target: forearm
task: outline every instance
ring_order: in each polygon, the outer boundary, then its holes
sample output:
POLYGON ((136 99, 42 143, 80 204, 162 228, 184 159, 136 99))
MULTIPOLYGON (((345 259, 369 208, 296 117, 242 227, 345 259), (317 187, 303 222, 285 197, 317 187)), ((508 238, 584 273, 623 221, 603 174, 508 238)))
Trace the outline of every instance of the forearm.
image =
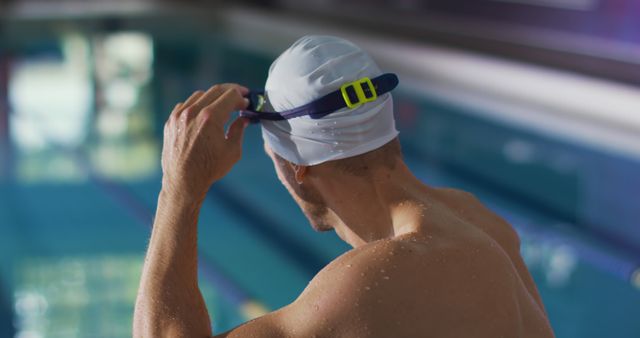
POLYGON ((143 270, 134 316, 134 337, 159 337, 163 336, 180 337, 198 337, 211 336, 211 327, 208 314, 198 286, 197 249, 197 223, 201 201, 167 192, 163 190, 160 194, 153 230, 143 270))

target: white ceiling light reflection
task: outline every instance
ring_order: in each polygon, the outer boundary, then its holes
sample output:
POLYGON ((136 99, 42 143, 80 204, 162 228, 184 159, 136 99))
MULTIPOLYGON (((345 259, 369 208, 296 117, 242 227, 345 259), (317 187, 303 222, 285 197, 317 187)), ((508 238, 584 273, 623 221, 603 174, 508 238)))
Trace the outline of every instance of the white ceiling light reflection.
POLYGON ((42 150, 48 146, 74 147, 80 145, 84 141, 86 134, 86 127, 92 103, 92 88, 87 71, 86 61, 88 46, 86 41, 76 35, 68 35, 61 40, 64 52, 64 60, 41 58, 28 59, 14 64, 11 70, 9 89, 9 98, 12 109, 10 124, 11 135, 19 149, 26 151, 42 150))
POLYGON ((127 129, 128 125, 128 120, 126 116, 122 114, 120 110, 105 110, 97 116, 97 129, 101 135, 106 137, 115 138, 124 135, 127 129))
POLYGON ((119 76, 125 76, 139 84, 147 83, 150 80, 153 61, 153 39, 148 35, 143 33, 133 32, 122 32, 109 35, 103 38, 99 50, 99 54, 97 60, 97 73, 99 78, 105 80, 109 80, 119 76))
POLYGON ((48 306, 48 303, 46 299, 42 294, 35 292, 24 292, 16 295, 15 310, 17 315, 24 317, 40 316, 45 314, 48 306))
POLYGON ((577 266, 577 259, 576 254, 570 246, 562 245, 555 248, 551 254, 546 271, 546 279, 548 284, 553 287, 565 287, 570 281, 570 279, 577 266))
POLYGON ((133 107, 137 102, 139 95, 138 86, 129 81, 115 80, 106 84, 105 93, 105 98, 107 106, 118 109, 127 110, 133 107))

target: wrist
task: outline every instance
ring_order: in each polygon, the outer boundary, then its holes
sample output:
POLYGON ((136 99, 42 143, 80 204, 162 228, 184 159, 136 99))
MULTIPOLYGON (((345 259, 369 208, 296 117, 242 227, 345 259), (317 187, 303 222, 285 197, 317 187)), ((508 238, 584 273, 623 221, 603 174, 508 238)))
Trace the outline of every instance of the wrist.
POLYGON ((190 189, 184 184, 172 184, 163 179, 162 186, 160 193, 160 200, 169 202, 173 205, 185 207, 200 207, 206 196, 206 191, 195 192, 194 189, 190 189))

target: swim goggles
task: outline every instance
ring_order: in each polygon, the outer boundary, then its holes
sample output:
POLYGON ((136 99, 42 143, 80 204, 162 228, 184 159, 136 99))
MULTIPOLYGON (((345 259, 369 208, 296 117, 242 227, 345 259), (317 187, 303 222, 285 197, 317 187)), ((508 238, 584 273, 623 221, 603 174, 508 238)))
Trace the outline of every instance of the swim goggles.
POLYGON ((375 101, 379 96, 391 91, 396 88, 399 82, 398 77, 392 73, 387 73, 372 79, 365 77, 355 81, 344 84, 340 88, 320 98, 302 106, 293 109, 280 112, 268 112, 264 111, 267 102, 264 90, 260 91, 250 91, 246 97, 250 100, 248 108, 240 112, 240 116, 247 118, 253 123, 257 123, 261 120, 269 120, 274 121, 285 120, 303 116, 309 116, 314 119, 319 119, 336 111, 346 107, 352 109, 356 108, 365 103, 375 101))

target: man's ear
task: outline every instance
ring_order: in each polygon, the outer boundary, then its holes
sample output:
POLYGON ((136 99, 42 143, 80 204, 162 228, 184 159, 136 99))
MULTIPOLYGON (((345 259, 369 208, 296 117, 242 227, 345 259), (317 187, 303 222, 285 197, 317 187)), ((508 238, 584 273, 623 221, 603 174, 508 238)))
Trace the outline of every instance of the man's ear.
POLYGON ((299 165, 291 163, 291 166, 294 172, 296 181, 298 184, 302 184, 306 175, 309 166, 299 165))

